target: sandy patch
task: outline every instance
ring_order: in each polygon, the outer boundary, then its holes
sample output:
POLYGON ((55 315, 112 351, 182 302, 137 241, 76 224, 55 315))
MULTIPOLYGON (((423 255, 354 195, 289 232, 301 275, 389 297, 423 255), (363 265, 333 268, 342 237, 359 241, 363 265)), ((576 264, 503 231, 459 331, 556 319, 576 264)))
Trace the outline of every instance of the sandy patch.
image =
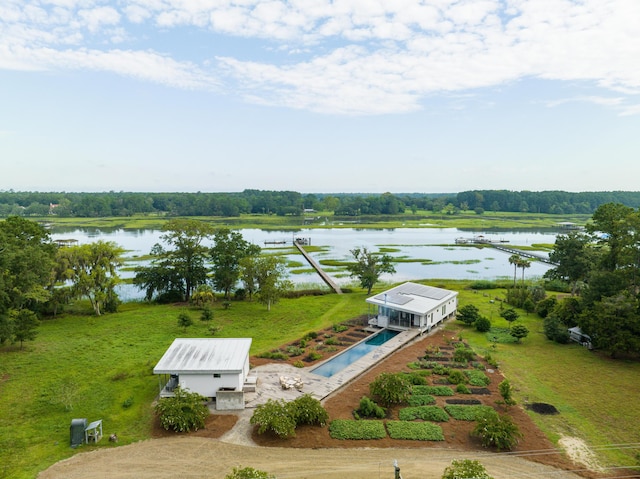
POLYGON ((582 439, 575 437, 564 436, 558 441, 558 445, 564 449, 566 453, 572 461, 585 467, 593 471, 603 472, 604 468, 599 464, 595 455, 582 439))

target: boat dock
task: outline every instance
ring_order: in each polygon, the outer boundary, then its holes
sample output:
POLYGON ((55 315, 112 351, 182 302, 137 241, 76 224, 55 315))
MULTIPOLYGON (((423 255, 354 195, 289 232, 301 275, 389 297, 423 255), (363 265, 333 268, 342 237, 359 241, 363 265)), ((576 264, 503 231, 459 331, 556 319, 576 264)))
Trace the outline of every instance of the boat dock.
POLYGON ((315 269, 321 278, 334 292, 338 294, 342 294, 341 288, 339 286, 321 267, 303 248, 303 242, 297 240, 293 243, 300 252, 305 258, 310 265, 315 269))

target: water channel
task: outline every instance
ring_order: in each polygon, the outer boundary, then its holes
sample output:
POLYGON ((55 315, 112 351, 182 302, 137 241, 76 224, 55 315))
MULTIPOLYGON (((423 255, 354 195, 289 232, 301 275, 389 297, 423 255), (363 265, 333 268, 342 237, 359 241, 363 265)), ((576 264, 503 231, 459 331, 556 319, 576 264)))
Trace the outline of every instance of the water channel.
MULTIPOLYGON (((352 260, 351 250, 357 247, 365 247, 372 251, 384 248, 390 256, 403 260, 394 264, 397 273, 383 275, 380 281, 395 282, 423 279, 493 279, 513 277, 514 270, 508 259, 510 255, 489 247, 480 249, 469 245, 455 245, 456 238, 471 238, 480 234, 490 240, 516 246, 531 246, 535 244, 553 244, 560 231, 540 230, 478 232, 451 228, 410 228, 376 229, 336 228, 332 229, 303 229, 296 231, 268 231, 257 229, 239 229, 244 239, 265 249, 274 251, 278 248, 291 248, 294 238, 307 238, 312 246, 322 247, 321 251, 311 253, 312 257, 322 264, 323 260, 352 260)), ((117 229, 113 230, 89 229, 70 229, 54 228, 51 235, 54 240, 76 240, 80 245, 100 240, 115 242, 127 251, 125 256, 131 261, 128 267, 144 264, 134 259, 149 253, 154 244, 160 242, 161 231, 144 229, 117 229)), ((285 259, 302 264, 291 268, 289 279, 298 286, 313 287, 325 287, 318 275, 309 268, 301 255, 292 251, 285 259)), ((343 287, 354 282, 343 270, 326 266, 325 270, 343 287)), ((551 266, 534 260, 525 273, 527 278, 541 277, 551 266)), ((122 285, 119 291, 122 300, 142 299, 143 293, 131 285, 122 285)), ((124 278, 134 277, 133 271, 123 271, 119 274, 124 278)))

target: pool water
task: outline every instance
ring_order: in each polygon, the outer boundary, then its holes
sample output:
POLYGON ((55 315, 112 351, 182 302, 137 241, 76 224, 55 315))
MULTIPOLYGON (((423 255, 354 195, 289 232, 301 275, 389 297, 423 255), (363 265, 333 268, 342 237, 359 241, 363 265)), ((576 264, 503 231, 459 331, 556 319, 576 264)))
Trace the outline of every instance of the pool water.
POLYGON ((326 377, 330 377, 339 372, 362 357, 396 336, 399 332, 385 329, 379 333, 334 357, 311 371, 316 374, 326 377))

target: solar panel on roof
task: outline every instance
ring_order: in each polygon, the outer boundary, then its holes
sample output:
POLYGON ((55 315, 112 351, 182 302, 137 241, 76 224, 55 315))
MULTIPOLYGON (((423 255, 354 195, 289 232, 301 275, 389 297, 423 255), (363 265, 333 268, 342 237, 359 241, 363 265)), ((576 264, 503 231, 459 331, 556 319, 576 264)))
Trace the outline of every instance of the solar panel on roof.
POLYGON ((387 293, 385 294, 381 294, 375 297, 376 300, 380 301, 399 305, 403 305, 413 300, 408 296, 392 293, 387 293))
POLYGON ((430 299, 439 300, 444 298, 451 293, 449 291, 438 288, 412 283, 408 284, 400 285, 399 290, 403 293, 408 294, 412 294, 418 296, 425 297, 430 299))

